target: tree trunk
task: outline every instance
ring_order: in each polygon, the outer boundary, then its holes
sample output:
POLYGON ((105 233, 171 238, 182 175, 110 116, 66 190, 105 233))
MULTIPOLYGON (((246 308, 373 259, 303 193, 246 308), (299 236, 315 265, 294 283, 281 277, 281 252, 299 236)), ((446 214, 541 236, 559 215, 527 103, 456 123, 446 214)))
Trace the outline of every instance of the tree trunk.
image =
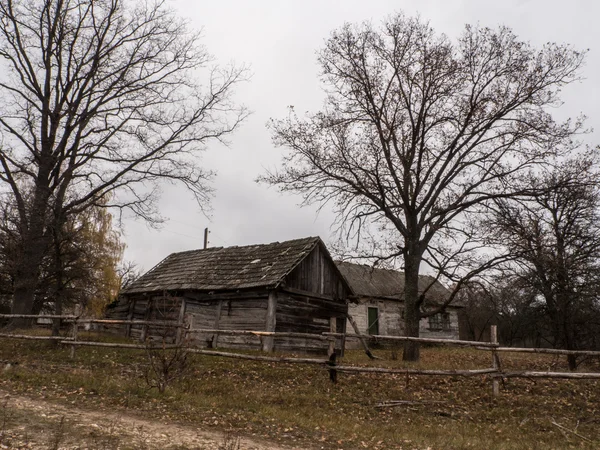
MULTIPOLYGON (((63 310, 62 307, 62 298, 58 296, 57 296, 54 301, 54 314, 57 315, 62 315, 63 310)), ((55 319, 53 320, 52 329, 52 336, 58 336, 60 333, 61 319, 55 319)))
MULTIPOLYGON (((15 285, 12 308, 12 314, 32 314, 34 305, 36 287, 39 280, 39 270, 43 257, 44 250, 36 247, 43 245, 37 239, 33 239, 29 236, 25 236, 26 241, 23 244, 22 254, 17 256, 15 278, 15 285)), ((32 319, 13 319, 11 322, 11 328, 25 328, 30 327, 32 323, 32 319)))
MULTIPOLYGON (((555 348, 561 348, 567 350, 576 350, 577 348, 573 334, 572 325, 569 320, 570 313, 566 304, 566 296, 561 293, 557 293, 556 300, 552 297, 549 302, 547 297, 548 312, 551 320, 555 348)), ((569 370, 574 371, 577 367, 577 359, 576 355, 567 355, 567 361, 569 370)))
MULTIPOLYGON (((405 252, 405 267, 404 306, 405 336, 410 337, 419 337, 420 313, 418 282, 420 259, 420 254, 417 252, 405 252)), ((418 361, 420 356, 420 342, 406 341, 404 344, 403 361, 418 361)))
MULTIPOLYGON (((577 350, 576 340, 573 334, 573 326, 570 322, 568 313, 565 313, 563 321, 564 327, 564 348, 568 350, 577 350)), ((567 361, 569 370, 573 371, 577 369, 577 356, 572 354, 567 355, 567 361)))
MULTIPOLYGON (((36 288, 39 280, 42 262, 48 245, 45 229, 48 194, 48 189, 43 187, 41 182, 36 188, 33 200, 30 206, 28 217, 21 215, 20 219, 23 232, 21 239, 20 250, 16 256, 15 267, 15 285, 11 310, 13 314, 32 314, 34 305, 36 288)), ((31 327, 32 319, 14 319, 9 326, 14 328, 31 327)))

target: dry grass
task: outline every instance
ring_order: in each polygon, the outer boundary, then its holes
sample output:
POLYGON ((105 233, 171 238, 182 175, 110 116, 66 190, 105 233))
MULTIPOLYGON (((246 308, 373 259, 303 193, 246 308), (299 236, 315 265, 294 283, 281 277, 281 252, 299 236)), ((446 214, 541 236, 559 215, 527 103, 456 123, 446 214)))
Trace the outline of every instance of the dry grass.
MULTIPOLYGON (((76 402, 78 407, 122 409, 146 416, 195 424, 203 427, 261 436, 285 442, 325 449, 422 449, 523 449, 600 448, 600 381, 580 381, 510 379, 502 386, 500 398, 492 398, 490 378, 407 377, 403 375, 339 374, 337 385, 331 384, 324 368, 230 360, 198 355, 192 357, 189 376, 174 383, 163 395, 146 387, 143 369, 144 351, 91 348, 78 348, 75 359, 68 359, 69 349, 42 342, 0 340, 0 360, 17 359, 20 364, 1 376, 0 384, 3 389, 13 392, 45 397, 60 402, 76 402), (391 400, 412 401, 396 407, 380 408, 377 404, 391 400), (578 434, 563 430, 551 422, 556 423, 578 434)), ((341 363, 368 366, 464 369, 490 367, 490 353, 464 349, 442 348, 423 348, 421 363, 411 365, 392 359, 392 351, 377 351, 385 360, 370 361, 360 352, 349 352, 341 363)), ((502 355, 504 367, 515 369, 546 370, 566 370, 563 359, 539 355, 502 355)))

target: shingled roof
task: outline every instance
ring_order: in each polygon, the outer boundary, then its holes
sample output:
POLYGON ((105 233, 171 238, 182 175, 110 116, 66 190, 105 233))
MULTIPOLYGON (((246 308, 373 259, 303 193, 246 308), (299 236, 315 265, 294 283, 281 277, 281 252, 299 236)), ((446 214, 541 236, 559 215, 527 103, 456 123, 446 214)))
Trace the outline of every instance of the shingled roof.
MULTIPOLYGON (((346 262, 336 262, 337 266, 357 297, 364 297, 401 300, 404 292, 404 279, 403 272, 395 270, 380 268, 374 268, 368 265, 357 264, 346 262)), ((449 297, 450 293, 439 281, 428 275, 419 275, 419 292, 423 292, 427 287, 426 300, 429 303, 441 303, 449 297)))
POLYGON ((304 258, 318 245, 324 245, 318 236, 268 244, 212 248, 180 252, 171 254, 152 269, 139 278, 122 292, 126 294, 159 291, 187 290, 210 291, 264 287, 276 287, 296 266, 304 258))

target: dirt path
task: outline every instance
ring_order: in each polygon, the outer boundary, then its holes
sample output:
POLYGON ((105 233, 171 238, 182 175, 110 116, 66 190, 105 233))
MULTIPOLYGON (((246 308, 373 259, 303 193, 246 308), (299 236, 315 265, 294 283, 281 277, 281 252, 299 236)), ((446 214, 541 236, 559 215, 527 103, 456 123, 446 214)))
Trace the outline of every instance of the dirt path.
POLYGON ((36 449, 67 450, 76 449, 103 450, 134 449, 155 450, 162 449, 233 450, 303 450, 296 447, 285 447, 275 444, 263 442, 253 438, 230 436, 217 432, 201 430, 191 426, 145 419, 133 416, 126 412, 92 411, 53 403, 45 400, 9 394, 0 389, 0 449, 36 449))

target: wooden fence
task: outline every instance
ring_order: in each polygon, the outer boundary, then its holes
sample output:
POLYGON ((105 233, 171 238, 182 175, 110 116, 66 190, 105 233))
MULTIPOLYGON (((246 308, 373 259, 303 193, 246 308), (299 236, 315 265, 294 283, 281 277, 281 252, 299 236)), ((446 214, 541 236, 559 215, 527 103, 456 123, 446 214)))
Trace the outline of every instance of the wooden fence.
MULTIPOLYGON (((600 372, 568 372, 508 371, 503 369, 500 354, 504 352, 531 353, 600 357, 600 351, 588 351, 534 348, 501 347, 497 341, 496 325, 491 327, 491 342, 376 335, 365 335, 357 333, 337 333, 331 332, 318 334, 240 330, 207 329, 199 328, 192 329, 178 321, 161 321, 86 319, 70 315, 61 316, 43 315, 14 315, 0 314, 0 319, 10 319, 19 318, 53 320, 59 319, 70 326, 69 336, 46 336, 5 333, 0 333, 0 338, 58 341, 61 344, 70 346, 72 358, 77 346, 134 349, 153 351, 180 348, 185 345, 187 351, 198 354, 238 359, 276 363, 321 365, 329 371, 333 381, 339 373, 369 373, 398 374, 422 376, 458 376, 462 377, 489 376, 492 380, 492 391, 494 396, 499 395, 499 381, 504 378, 540 378, 591 379, 600 380, 600 372), (278 337, 291 337, 333 342, 340 337, 343 342, 348 339, 357 339, 363 342, 371 341, 382 342, 398 342, 411 341, 423 343, 468 347, 483 351, 489 351, 491 355, 489 368, 457 370, 443 370, 349 366, 337 364, 334 351, 329 358, 307 358, 267 355, 254 355, 224 351, 189 347, 184 336, 205 333, 220 335, 242 335, 255 336, 259 339, 278 337), (159 328, 174 328, 177 332, 177 341, 172 344, 146 342, 141 344, 129 343, 115 343, 79 340, 79 328, 85 324, 116 325, 140 325, 159 328)), ((370 354, 369 349, 365 346, 366 353, 370 354)))

